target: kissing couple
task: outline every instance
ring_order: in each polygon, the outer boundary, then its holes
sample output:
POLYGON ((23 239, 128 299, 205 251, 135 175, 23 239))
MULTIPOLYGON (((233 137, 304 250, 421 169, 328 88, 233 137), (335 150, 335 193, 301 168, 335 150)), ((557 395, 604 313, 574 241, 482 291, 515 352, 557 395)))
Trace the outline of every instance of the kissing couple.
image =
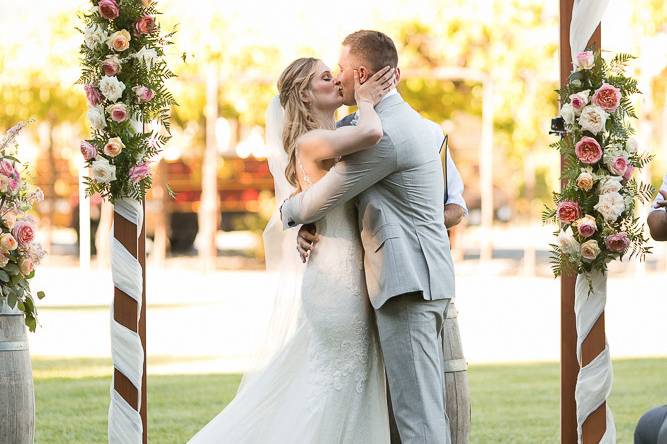
POLYGON ((301 58, 288 65, 278 80, 279 97, 273 101, 267 113, 267 136, 274 150, 268 161, 275 179, 277 209, 265 232, 266 268, 278 277, 269 337, 255 370, 245 375, 237 394, 230 404, 189 441, 195 444, 388 444, 392 426, 403 444, 447 444, 452 442, 446 413, 442 343, 443 325, 450 300, 454 295, 454 270, 445 222, 458 221, 466 212, 461 178, 449 156, 445 180, 440 155, 446 137, 439 125, 426 119, 406 103, 395 88, 400 79, 397 50, 392 40, 382 32, 361 30, 347 36, 342 43, 336 74, 319 59, 301 58), (357 106, 358 111, 337 123, 334 115, 341 105, 357 106), (294 252, 295 243, 301 258, 294 252))

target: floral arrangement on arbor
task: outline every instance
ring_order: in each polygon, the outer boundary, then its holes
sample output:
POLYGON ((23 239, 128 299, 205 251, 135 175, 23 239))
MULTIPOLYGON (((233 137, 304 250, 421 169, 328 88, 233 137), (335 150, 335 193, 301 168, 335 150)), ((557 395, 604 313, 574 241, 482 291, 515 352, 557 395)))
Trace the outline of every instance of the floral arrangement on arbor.
POLYGON ((92 7, 83 14, 84 38, 81 48, 82 74, 79 83, 83 84, 90 107, 88 113, 92 137, 81 142, 81 152, 91 171, 91 176, 85 178, 88 195, 97 193, 111 201, 124 198, 142 199, 151 185, 150 162, 161 150, 170 137, 170 108, 176 102, 165 86, 165 81, 174 76, 164 59, 166 46, 173 43, 170 39, 174 32, 162 36, 157 17, 159 13, 154 2, 150 0, 92 0, 92 7))
MULTIPOLYGON (((37 313, 29 281, 35 276, 35 268, 46 254, 41 246, 35 239, 37 232, 36 220, 29 214, 34 204, 43 200, 43 192, 37 187, 32 186, 25 180, 27 167, 16 158, 17 145, 16 137, 29 122, 21 122, 10 129, 6 135, 0 137, 0 298, 5 298, 9 307, 16 308, 25 314, 25 324, 33 333, 37 326, 37 313)), ((40 290, 36 295, 40 300, 46 295, 40 290)))
POLYGON ((557 233, 558 243, 551 244, 551 263, 555 277, 565 270, 584 275, 595 270, 606 273, 608 263, 627 254, 631 258, 638 255, 642 259, 650 252, 642 225, 636 215, 636 205, 648 203, 656 192, 651 185, 642 183, 634 177, 634 173, 650 162, 654 156, 636 151, 638 146, 629 118, 637 119, 630 97, 638 92, 637 81, 624 74, 627 63, 635 57, 627 54, 618 54, 609 63, 602 58, 600 52, 587 50, 579 53, 576 58, 575 69, 570 76, 566 88, 559 91, 562 105, 561 116, 565 125, 566 135, 550 146, 559 150, 564 160, 562 192, 553 194, 555 206, 545 208, 543 222, 561 223, 557 233))

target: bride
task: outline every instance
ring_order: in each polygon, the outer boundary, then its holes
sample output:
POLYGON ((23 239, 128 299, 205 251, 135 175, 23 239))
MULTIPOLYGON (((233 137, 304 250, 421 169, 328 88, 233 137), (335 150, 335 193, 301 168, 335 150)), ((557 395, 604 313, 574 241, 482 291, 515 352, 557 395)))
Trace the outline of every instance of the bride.
MULTIPOLYGON (((318 246, 302 269, 290 259, 299 257, 294 249, 296 233, 282 234, 277 210, 265 231, 267 268, 279 276, 278 296, 273 311, 270 340, 266 346, 258 370, 245 375, 236 398, 188 442, 195 444, 231 443, 236 444, 385 444, 390 442, 384 369, 371 307, 367 296, 363 268, 363 252, 357 225, 356 207, 352 201, 328 212, 325 218, 317 222, 318 246)), ((336 129, 334 113, 342 104, 342 89, 330 70, 321 60, 301 57, 284 70, 278 82, 279 106, 275 99, 267 114, 267 136, 281 132, 283 151, 273 154, 269 160, 276 185, 276 200, 278 204, 291 193, 304 190, 321 178, 335 163, 337 158, 371 147, 383 137, 382 125, 373 107, 394 85, 394 71, 387 66, 361 85, 355 71, 355 95, 359 109, 357 125, 336 129)))

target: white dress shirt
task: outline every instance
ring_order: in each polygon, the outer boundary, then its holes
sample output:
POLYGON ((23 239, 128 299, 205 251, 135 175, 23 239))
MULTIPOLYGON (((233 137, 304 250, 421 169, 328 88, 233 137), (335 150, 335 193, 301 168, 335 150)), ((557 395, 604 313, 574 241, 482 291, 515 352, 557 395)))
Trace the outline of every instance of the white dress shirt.
MULTIPOLYGON (((662 195, 658 193, 652 204, 652 208, 651 212, 658 211, 667 211, 667 209, 664 208, 660 208, 656 207, 656 206, 658 202, 662 202, 665 200, 662 195)), ((659 189, 663 191, 667 191, 667 174, 665 174, 661 185, 659 189)))

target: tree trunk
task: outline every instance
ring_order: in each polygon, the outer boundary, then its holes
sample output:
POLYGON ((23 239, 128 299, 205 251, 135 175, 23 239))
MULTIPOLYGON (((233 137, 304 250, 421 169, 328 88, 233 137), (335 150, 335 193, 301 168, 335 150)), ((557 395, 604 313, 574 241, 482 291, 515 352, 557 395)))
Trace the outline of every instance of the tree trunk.
POLYGON ((158 164, 156 171, 155 184, 157 185, 152 192, 157 205, 153 243, 151 253, 151 260, 153 265, 160 266, 164 263, 169 241, 168 225, 169 217, 167 185, 167 166, 165 160, 161 159, 158 164))
POLYGON ((107 268, 110 263, 110 238, 109 234, 112 225, 114 212, 112 204, 104 200, 101 205, 99 223, 95 235, 96 257, 96 263, 99 268, 107 268))
POLYGON ((215 126, 218 116, 218 71, 216 66, 210 66, 207 75, 206 121, 206 143, 202 165, 202 190, 198 217, 199 227, 197 245, 203 269, 209 271, 214 269, 217 252, 215 242, 215 236, 217 231, 219 215, 217 180, 217 147, 215 131, 215 126))
POLYGON ((57 174, 54 150, 54 124, 48 123, 48 143, 47 147, 48 161, 48 193, 47 222, 47 226, 45 244, 46 251, 51 251, 52 244, 55 207, 56 201, 57 199, 55 186, 56 172, 57 174))

